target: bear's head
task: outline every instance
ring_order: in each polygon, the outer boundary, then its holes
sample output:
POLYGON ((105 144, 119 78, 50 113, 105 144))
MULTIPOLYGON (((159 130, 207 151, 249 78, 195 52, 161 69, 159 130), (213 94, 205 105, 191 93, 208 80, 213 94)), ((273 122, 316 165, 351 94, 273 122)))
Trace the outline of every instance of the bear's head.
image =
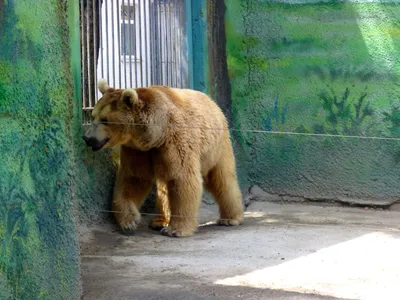
POLYGON ((143 151, 156 147, 162 143, 166 126, 168 122, 168 104, 163 97, 161 92, 156 88, 120 89, 110 88, 106 81, 100 80, 98 85, 100 91, 103 95, 96 104, 92 112, 92 121, 90 126, 83 137, 86 143, 93 151, 97 151, 103 148, 110 148, 124 145, 130 147, 143 151))

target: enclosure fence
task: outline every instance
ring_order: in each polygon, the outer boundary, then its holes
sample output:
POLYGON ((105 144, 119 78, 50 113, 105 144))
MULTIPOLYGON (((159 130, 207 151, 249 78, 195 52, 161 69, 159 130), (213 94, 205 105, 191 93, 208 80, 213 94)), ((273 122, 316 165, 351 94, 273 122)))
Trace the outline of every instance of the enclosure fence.
POLYGON ((166 85, 171 87, 184 88, 189 88, 188 68, 189 64, 186 6, 186 0, 80 0, 81 24, 82 89, 82 100, 83 122, 86 123, 90 121, 90 113, 99 97, 99 92, 97 86, 99 79, 106 79, 110 86, 116 88, 132 88, 145 87, 153 85, 166 85))

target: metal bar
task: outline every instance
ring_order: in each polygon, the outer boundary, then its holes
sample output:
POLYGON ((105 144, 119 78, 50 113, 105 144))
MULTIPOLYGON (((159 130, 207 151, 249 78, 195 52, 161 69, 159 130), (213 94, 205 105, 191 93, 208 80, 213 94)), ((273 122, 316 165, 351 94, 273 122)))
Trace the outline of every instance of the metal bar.
POLYGON ((173 87, 191 87, 193 83, 191 59, 186 58, 192 54, 191 23, 191 10, 190 1, 180 0, 132 0, 117 0, 94 0, 80 0, 82 31, 81 35, 82 43, 81 47, 82 63, 82 108, 86 117, 97 101, 99 94, 97 87, 97 77, 106 76, 109 83, 118 88, 134 86, 134 74, 135 76, 135 87, 154 85, 167 85, 173 87), (136 66, 133 72, 133 62, 136 66), (114 45, 119 45, 116 50, 114 45), (89 43, 93 42, 93 46, 89 43))
POLYGON ((177 46, 176 44, 177 50, 177 64, 176 68, 177 74, 177 86, 181 88, 182 88, 181 84, 180 83, 181 75, 179 71, 181 62, 180 57, 181 49, 180 44, 181 46, 180 39, 180 24, 179 20, 180 6, 181 6, 180 1, 178 1, 176 11, 176 16, 177 36, 176 34, 177 42, 177 46))
POLYGON ((169 67, 168 63, 169 63, 168 39, 167 28, 168 30, 167 17, 167 5, 165 0, 164 2, 164 9, 165 33, 165 48, 166 54, 165 52, 166 70, 166 85, 169 85, 169 67))
POLYGON ((176 0, 173 5, 173 15, 171 19, 172 25, 172 31, 173 29, 172 38, 172 49, 173 57, 172 61, 173 71, 173 84, 172 82, 173 87, 177 87, 177 82, 176 58, 177 51, 176 46, 176 32, 177 34, 176 25, 176 0))
MULTIPOLYGON (((127 42, 126 35, 126 31, 125 28, 123 32, 124 42, 123 40, 124 44, 123 46, 124 50, 123 57, 122 61, 124 65, 124 87, 126 90, 127 86, 127 77, 126 58, 126 40, 127 42)), ((122 23, 119 25, 125 25, 124 12, 125 7, 126 7, 124 2, 122 2, 121 12, 122 14, 122 23)), ((128 19, 128 28, 130 34, 130 22, 128 19)), ((130 8, 128 4, 128 11, 130 11, 130 8)), ((129 45, 130 38, 129 36, 128 43, 129 45)))
POLYGON ((169 0, 165 0, 165 21, 166 27, 165 29, 166 33, 166 41, 167 61, 167 85, 170 86, 171 77, 170 75, 171 71, 170 58, 171 54, 170 43, 171 37, 169 33, 170 29, 170 25, 169 10, 170 9, 169 4, 169 0))
POLYGON ((192 28, 192 10, 191 1, 185 1, 185 16, 184 14, 186 24, 185 29, 186 27, 186 33, 187 49, 186 53, 188 58, 187 63, 187 68, 186 77, 188 81, 187 85, 191 88, 195 87, 194 86, 193 77, 193 60, 191 56, 193 55, 193 49, 192 28))
POLYGON ((153 4, 154 20, 154 63, 152 73, 153 71, 154 77, 154 85, 160 85, 160 79, 159 81, 160 75, 160 71, 159 64, 160 66, 159 59, 159 45, 158 41, 159 41, 158 20, 158 7, 157 0, 153 0, 156 2, 153 4))
POLYGON ((156 40, 157 42, 156 33, 156 28, 155 7, 155 0, 154 0, 151 5, 150 10, 151 19, 150 19, 152 26, 150 33, 150 37, 151 41, 150 43, 151 49, 151 62, 150 70, 152 78, 151 85, 156 85, 156 78, 155 74, 154 69, 156 65, 156 40))
POLYGON ((106 54, 107 62, 106 68, 107 74, 107 82, 110 83, 110 79, 109 64, 110 66, 109 57, 109 36, 108 34, 109 30, 108 23, 108 2, 109 1, 105 0, 105 5, 106 23, 106 50, 107 56, 106 54))
POLYGON ((120 48, 121 41, 120 28, 121 24, 120 19, 120 10, 121 12, 120 4, 119 0, 117 0, 117 10, 116 8, 117 14, 117 31, 118 39, 117 37, 118 43, 118 69, 119 77, 118 88, 121 88, 122 86, 121 66, 121 46, 120 48))
POLYGON ((141 0, 138 0, 139 18, 139 42, 140 60, 140 78, 141 88, 143 85, 143 55, 142 51, 143 47, 141 41, 142 43, 142 17, 141 0))
POLYGON ((133 6, 134 10, 133 15, 134 13, 134 54, 135 72, 135 88, 139 87, 138 86, 138 78, 137 61, 137 42, 136 35, 137 31, 136 20, 136 2, 137 1, 133 0, 134 4, 133 6))
POLYGON ((176 56, 177 61, 176 65, 177 79, 177 86, 181 88, 180 80, 181 76, 180 72, 178 72, 180 67, 180 54, 181 52, 180 43, 180 2, 179 0, 177 1, 176 14, 176 20, 177 32, 176 36, 177 42, 177 52, 176 56))
POLYGON ((168 26, 168 0, 164 0, 164 28, 165 48, 165 56, 166 76, 166 84, 168 87, 170 79, 169 74, 169 50, 169 45, 168 26))
POLYGON ((169 0, 168 5, 169 23, 169 33, 170 41, 169 45, 170 51, 170 85, 173 86, 173 73, 172 69, 173 65, 173 54, 174 56, 173 50, 173 46, 172 39, 173 41, 172 30, 172 16, 171 9, 172 11, 171 3, 172 5, 171 0, 169 0))
POLYGON ((81 40, 82 38, 81 47, 82 69, 83 76, 82 77, 82 107, 85 108, 86 108, 86 92, 84 79, 85 77, 85 42, 84 27, 83 29, 84 23, 84 13, 83 0, 80 0, 80 7, 81 27, 81 40))
POLYGON ((96 21, 97 20, 96 11, 96 2, 97 1, 93 0, 93 42, 94 60, 94 64, 93 84, 95 91, 94 89, 95 96, 94 94, 95 100, 94 98, 94 103, 96 103, 98 96, 97 81, 97 33, 98 29, 96 21))
POLYGON ((131 0, 129 0, 128 3, 129 10, 128 17, 129 29, 128 27, 129 41, 128 43, 129 47, 128 57, 129 61, 130 77, 130 87, 134 86, 133 85, 132 60, 132 50, 133 52, 131 40, 132 39, 131 24, 132 24, 131 21, 131 0))
POLYGON ((179 8, 179 26, 180 32, 179 36, 180 48, 180 83, 182 88, 183 86, 183 53, 182 44, 183 40, 182 37, 182 33, 183 29, 182 28, 183 24, 182 19, 182 11, 183 13, 182 7, 182 3, 180 3, 179 8))
POLYGON ((112 19, 111 18, 112 26, 112 42, 113 48, 112 46, 113 60, 113 83, 112 83, 115 88, 115 57, 115 53, 114 40, 115 42, 114 33, 114 24, 115 26, 114 19, 114 5, 113 3, 111 7, 112 19))
POLYGON ((147 5, 148 7, 148 1, 145 1, 144 6, 144 27, 145 45, 146 63, 146 77, 145 75, 146 82, 146 86, 148 86, 150 82, 149 75, 150 77, 151 72, 149 72, 149 64, 150 64, 148 48, 148 35, 147 26, 148 16, 147 11, 148 13, 147 5))
POLYGON ((175 14, 176 34, 176 73, 177 71, 176 79, 176 83, 179 88, 181 87, 180 82, 180 74, 178 71, 178 70, 180 66, 180 55, 181 51, 180 44, 180 26, 179 17, 180 9, 181 5, 179 0, 177 2, 175 14))
POLYGON ((154 6, 153 1, 149 1, 148 13, 149 17, 150 28, 149 29, 149 48, 150 60, 150 64, 148 68, 150 79, 149 85, 152 86, 154 83, 154 73, 152 69, 153 65, 154 65, 153 61, 154 45, 153 39, 154 35, 153 26, 154 28, 153 11, 154 10, 153 8, 154 6))
POLYGON ((173 32, 172 37, 173 35, 173 41, 174 65, 174 72, 175 76, 174 87, 178 87, 178 73, 176 68, 177 64, 177 60, 178 50, 176 46, 177 44, 177 34, 176 13, 176 9, 179 4, 176 0, 173 5, 174 6, 173 17, 173 32))
POLYGON ((154 80, 153 84, 155 85, 159 85, 159 65, 158 44, 159 46, 158 39, 159 41, 158 32, 158 7, 157 0, 154 0, 153 7, 153 14, 154 32, 153 30, 154 36, 154 40, 153 47, 154 53, 153 58, 154 62, 152 72, 154 80))
POLYGON ((103 30, 103 26, 102 21, 103 23, 102 12, 102 0, 98 0, 99 14, 99 36, 100 40, 99 57, 101 60, 101 75, 103 79, 104 77, 104 65, 103 59, 104 61, 103 48, 103 35, 102 37, 103 30))
POLYGON ((92 107, 92 103, 91 86, 91 76, 90 72, 91 66, 90 61, 91 63, 90 56, 90 31, 89 12, 89 8, 87 5, 86 10, 86 21, 87 29, 86 27, 87 33, 86 31, 86 36, 87 48, 86 46, 87 54, 87 62, 88 66, 87 70, 88 70, 87 74, 88 84, 88 93, 89 107, 92 107))
POLYGON ((163 65, 163 52, 162 33, 162 21, 161 8, 161 4, 159 0, 158 5, 158 17, 159 21, 158 25, 159 29, 159 42, 160 46, 159 49, 160 61, 159 65, 160 69, 160 85, 164 85, 163 74, 164 70, 163 65))

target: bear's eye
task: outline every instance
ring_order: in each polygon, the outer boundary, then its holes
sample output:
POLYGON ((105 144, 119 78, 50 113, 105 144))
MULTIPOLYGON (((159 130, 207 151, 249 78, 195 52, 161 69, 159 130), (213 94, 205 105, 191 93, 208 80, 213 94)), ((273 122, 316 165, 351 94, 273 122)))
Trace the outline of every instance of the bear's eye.
POLYGON ((109 123, 108 122, 108 119, 104 118, 102 118, 101 120, 100 118, 100 123, 105 124, 109 123))

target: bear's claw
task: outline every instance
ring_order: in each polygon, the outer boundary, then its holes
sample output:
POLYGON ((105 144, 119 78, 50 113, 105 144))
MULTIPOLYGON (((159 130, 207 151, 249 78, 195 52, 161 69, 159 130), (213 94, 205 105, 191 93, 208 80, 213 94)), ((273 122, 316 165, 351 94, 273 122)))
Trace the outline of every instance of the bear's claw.
POLYGON ((178 228, 176 227, 166 227, 162 229, 161 228, 160 232, 163 236, 176 237, 180 237, 178 238, 185 237, 189 237, 193 235, 195 231, 196 230, 186 229, 188 230, 174 229, 172 228, 178 228))
POLYGON ((133 218, 132 222, 128 223, 126 223, 120 224, 121 229, 124 231, 133 231, 138 228, 139 224, 140 226, 141 219, 140 215, 135 215, 133 218))
POLYGON ((160 232, 163 236, 176 237, 178 237, 178 234, 176 230, 171 230, 165 227, 161 229, 160 232))
POLYGON ((237 226, 242 224, 243 222, 242 220, 232 219, 219 219, 217 222, 218 225, 225 226, 237 226))

